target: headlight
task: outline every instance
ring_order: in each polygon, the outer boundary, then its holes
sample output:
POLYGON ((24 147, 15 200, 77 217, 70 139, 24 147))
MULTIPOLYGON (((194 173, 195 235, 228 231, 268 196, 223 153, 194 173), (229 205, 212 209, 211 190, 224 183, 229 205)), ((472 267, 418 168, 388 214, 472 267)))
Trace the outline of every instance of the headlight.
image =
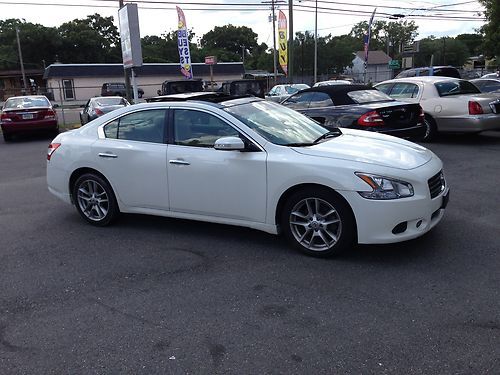
POLYGON ((414 191, 413 187, 410 183, 385 177, 381 176, 356 172, 355 174, 370 186, 374 190, 367 192, 357 192, 363 197, 367 199, 384 200, 396 199, 414 196, 414 191))

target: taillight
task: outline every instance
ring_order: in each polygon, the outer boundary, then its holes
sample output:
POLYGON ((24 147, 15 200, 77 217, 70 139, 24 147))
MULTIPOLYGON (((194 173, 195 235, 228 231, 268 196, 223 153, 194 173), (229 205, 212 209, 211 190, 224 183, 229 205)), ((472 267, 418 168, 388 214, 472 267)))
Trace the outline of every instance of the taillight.
POLYGON ((357 120, 357 124, 363 126, 379 126, 384 125, 384 122, 382 118, 377 111, 371 111, 364 114, 357 120))
POLYGON ((53 120, 57 119, 57 116, 55 111, 51 109, 48 109, 45 114, 44 119, 53 119, 53 120))
POLYGON ((12 120, 9 115, 10 114, 4 113, 2 113, 0 117, 0 122, 11 122, 12 120))
POLYGON ((97 108, 94 109, 95 114, 97 114, 99 116, 103 115, 104 113, 103 111, 97 108))
POLYGON ((478 102, 474 101, 469 101, 468 104, 469 115, 475 115, 482 114, 484 113, 482 108, 480 104, 478 102))
POLYGON ((425 121, 425 115, 422 107, 419 104, 420 110, 418 122, 419 123, 424 123, 425 121))
POLYGON ((61 143, 51 143, 50 145, 49 143, 47 154, 47 160, 49 160, 50 162, 51 157, 56 150, 61 146, 61 143))

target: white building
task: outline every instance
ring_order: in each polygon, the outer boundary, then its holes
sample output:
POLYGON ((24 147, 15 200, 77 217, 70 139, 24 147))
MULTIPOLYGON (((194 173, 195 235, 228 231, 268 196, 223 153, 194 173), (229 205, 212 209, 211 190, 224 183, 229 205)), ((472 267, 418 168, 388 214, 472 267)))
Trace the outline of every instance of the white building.
MULTIPOLYGON (((393 71, 389 67, 389 63, 392 58, 382 51, 369 51, 366 75, 366 82, 378 83, 392 78, 393 71)), ((358 82, 364 82, 364 51, 359 51, 355 53, 355 57, 352 61, 353 66, 350 68, 350 72, 358 82)))
MULTIPOLYGON (((53 93, 55 102, 75 102, 84 102, 92 97, 101 95, 102 84, 108 82, 125 82, 123 64, 52 64, 45 69, 43 78, 46 82, 47 91, 53 93)), ((155 96, 165 80, 182 80, 183 77, 180 72, 180 67, 178 63, 166 63, 150 64, 146 63, 141 67, 135 68, 137 85, 144 91, 144 98, 155 96)), ((229 62, 213 64, 213 76, 214 82, 221 83, 228 80, 241 79, 245 72, 242 62, 229 62)), ((210 67, 202 63, 192 63, 194 78, 200 78, 206 81, 210 81, 210 67)))

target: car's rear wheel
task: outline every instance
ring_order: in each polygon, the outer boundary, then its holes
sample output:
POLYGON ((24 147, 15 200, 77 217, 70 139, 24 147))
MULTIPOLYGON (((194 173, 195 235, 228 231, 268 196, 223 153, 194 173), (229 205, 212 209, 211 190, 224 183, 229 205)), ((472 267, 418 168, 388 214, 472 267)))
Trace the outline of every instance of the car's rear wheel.
POLYGON ((425 128, 425 132, 423 136, 421 137, 420 141, 425 142, 431 142, 436 137, 437 133, 437 127, 434 119, 429 115, 425 115, 424 122, 425 128))
POLYGON ((95 174, 84 174, 78 178, 73 187, 73 197, 77 211, 88 222, 97 226, 105 226, 112 222, 119 215, 119 210, 113 190, 107 181, 95 174))
POLYGON ((8 133, 3 132, 3 137, 5 142, 10 142, 12 139, 12 135, 10 134, 6 134, 8 133))
POLYGON ((286 238, 296 248, 309 255, 320 257, 328 257, 342 252, 348 249, 353 245, 355 238, 355 221, 351 210, 347 203, 334 192, 327 189, 316 189, 308 188, 292 194, 284 205, 281 217, 281 227, 286 238))

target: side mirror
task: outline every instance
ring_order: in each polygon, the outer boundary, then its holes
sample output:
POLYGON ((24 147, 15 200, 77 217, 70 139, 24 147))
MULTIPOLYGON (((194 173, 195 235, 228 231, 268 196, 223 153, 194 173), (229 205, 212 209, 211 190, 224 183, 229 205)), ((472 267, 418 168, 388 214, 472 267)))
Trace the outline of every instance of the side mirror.
POLYGON ((215 150, 232 151, 241 151, 245 150, 245 147, 244 142, 238 137, 231 136, 227 137, 224 137, 217 139, 214 145, 215 150))

